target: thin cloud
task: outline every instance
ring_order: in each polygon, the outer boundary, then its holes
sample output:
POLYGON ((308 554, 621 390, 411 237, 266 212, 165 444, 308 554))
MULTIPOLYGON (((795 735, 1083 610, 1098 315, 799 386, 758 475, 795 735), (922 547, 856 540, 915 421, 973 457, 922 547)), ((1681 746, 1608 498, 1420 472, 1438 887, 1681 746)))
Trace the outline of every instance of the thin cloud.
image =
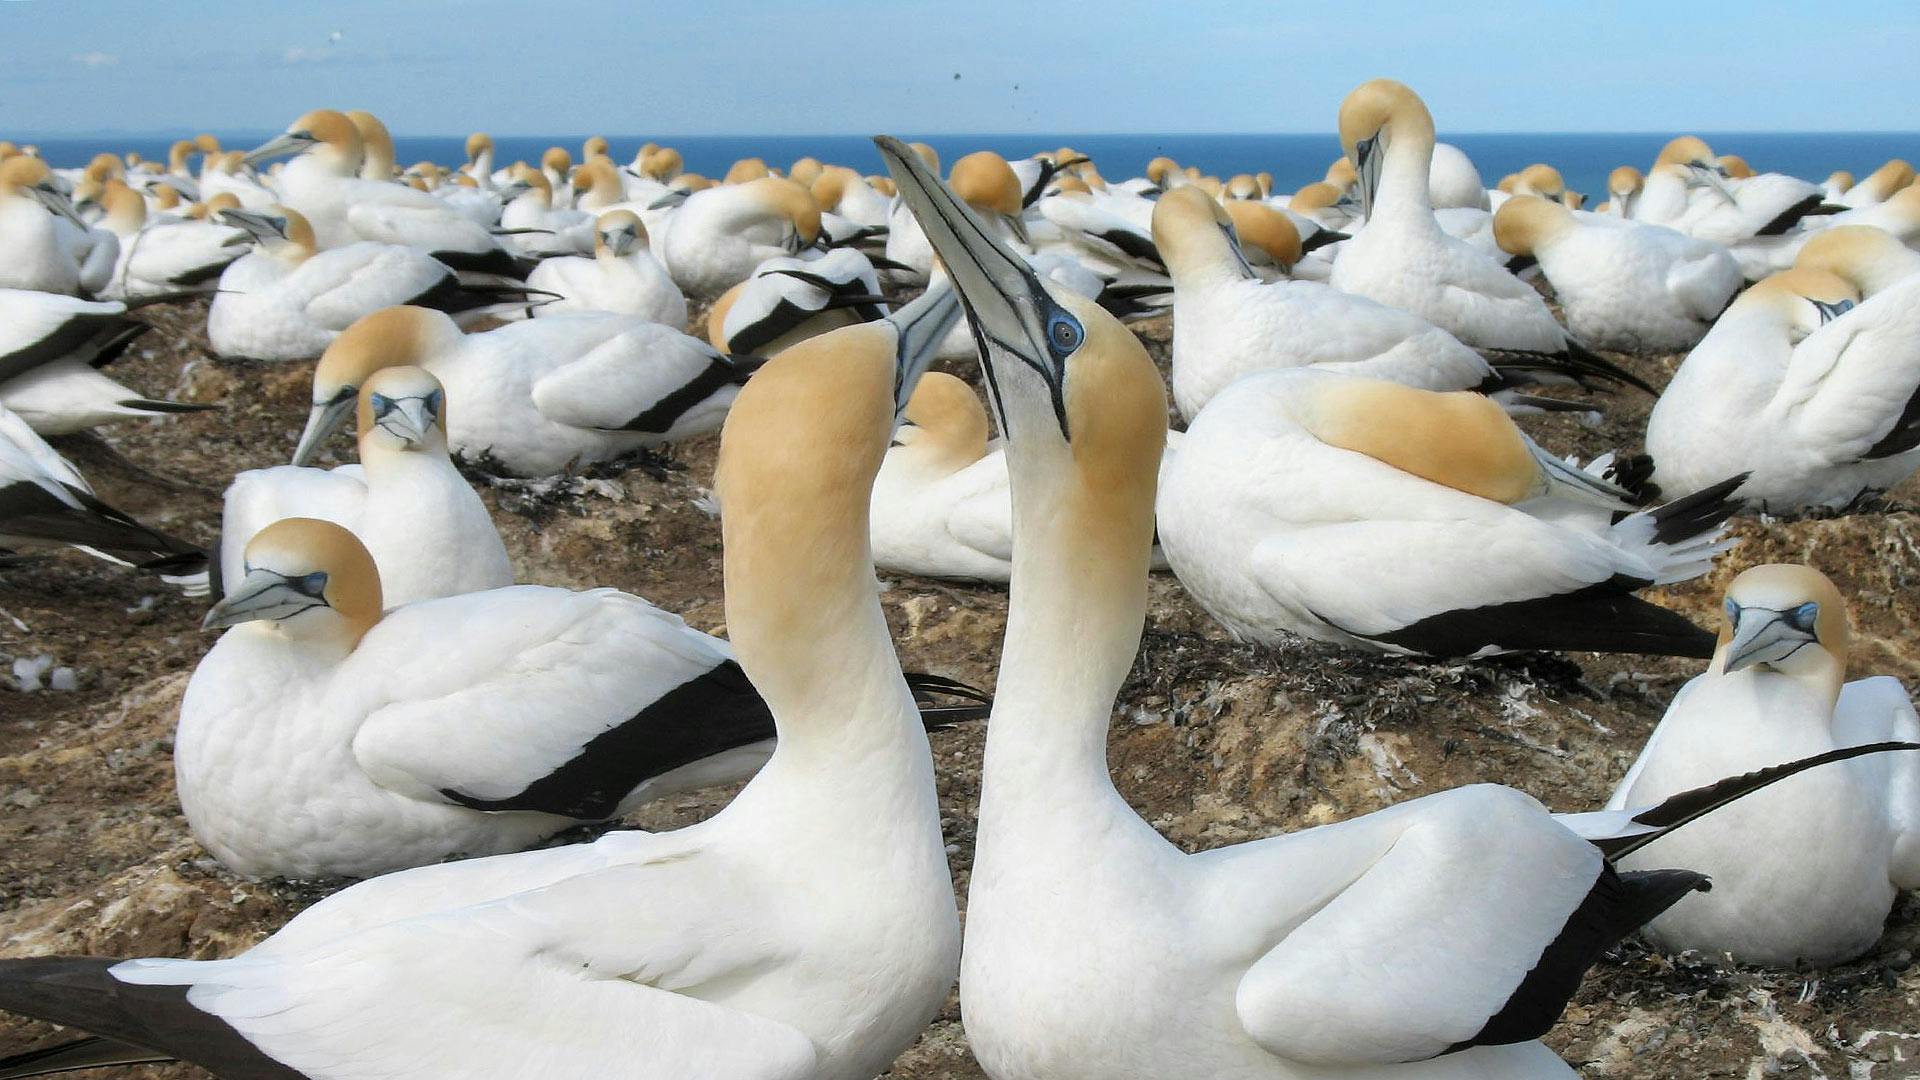
POLYGON ((71 59, 77 64, 91 68, 99 68, 116 66, 120 59, 118 55, 97 51, 91 51, 74 55, 71 59))

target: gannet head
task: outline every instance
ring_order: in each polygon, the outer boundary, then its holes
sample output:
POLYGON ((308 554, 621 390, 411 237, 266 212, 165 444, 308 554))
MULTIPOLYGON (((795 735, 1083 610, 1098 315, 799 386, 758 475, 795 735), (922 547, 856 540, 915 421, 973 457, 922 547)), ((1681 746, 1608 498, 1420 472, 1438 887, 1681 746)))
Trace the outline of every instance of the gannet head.
POLYGON ((404 365, 382 369, 369 376, 359 394, 357 417, 362 458, 383 451, 415 451, 425 448, 437 448, 444 454, 446 447, 444 387, 436 377, 419 367, 404 365))
POLYGON ((877 192, 888 198, 893 198, 897 196, 897 187, 891 177, 882 175, 871 175, 864 177, 865 182, 877 192))
POLYGON ((1303 186, 1296 191, 1289 201, 1289 208, 1300 213, 1309 214, 1314 211, 1331 208, 1338 203, 1341 197, 1341 191, 1332 184, 1322 181, 1317 181, 1303 186))
POLYGON ((1244 256, 1254 263, 1271 265, 1283 271, 1289 271, 1302 255, 1302 243, 1297 226, 1284 214, 1261 202, 1253 201, 1231 200, 1224 204, 1225 213, 1232 223, 1234 235, 1244 256))
POLYGON ((209 156, 221 154, 223 149, 219 139, 208 133, 203 133, 196 136, 194 140, 197 149, 202 153, 209 156))
POLYGON ((89 227, 80 218, 69 200, 54 184, 49 169, 41 159, 30 155, 20 154, 0 162, 0 198, 24 198, 38 203, 51 212, 65 218, 85 231, 89 227))
POLYGON ((295 517, 274 522, 253 536, 245 548, 245 574, 205 616, 203 630, 262 622, 273 630, 299 638, 341 638, 350 649, 381 617, 382 597, 378 568, 363 544, 348 529, 324 520, 295 517))
POLYGON ((1856 183, 1854 174, 1848 170, 1836 170, 1831 172, 1825 182, 1826 186, 1830 187, 1840 192, 1844 192, 1852 188, 1856 183))
POLYGON ((670 181, 682 172, 684 165, 683 157, 680 152, 670 147, 643 150, 638 171, 641 176, 663 182, 670 181))
POLYGON ((147 213, 145 199, 121 180, 113 179, 108 181, 98 199, 105 212, 103 220, 107 227, 124 239, 139 232, 145 224, 147 213))
POLYGON ((552 192, 551 185, 544 172, 519 161, 508 169, 509 182, 498 190, 499 197, 505 202, 510 202, 530 192, 538 192, 536 200, 540 206, 552 207, 552 192))
POLYGON ((494 142, 486 132, 473 132, 467 138, 465 144, 466 161, 469 167, 475 166, 481 155, 494 149, 494 142))
POLYGON ((189 158, 199 150, 192 140, 181 139, 172 143, 169 149, 168 166, 168 172, 183 173, 187 170, 189 158))
POLYGON ((1724 177, 1741 179, 1754 177, 1755 172, 1745 159, 1738 155, 1728 154, 1717 156, 1716 161, 1716 166, 1724 177))
POLYGON ((1493 218, 1494 240, 1501 249, 1511 255, 1524 256, 1535 255, 1539 248, 1574 228, 1575 222, 1572 211, 1565 206, 1549 199, 1532 195, 1516 195, 1503 203, 1493 218))
POLYGON ((359 319, 333 340, 315 367, 311 410, 291 463, 305 465, 353 406, 361 388, 376 371, 402 365, 425 365, 447 350, 458 347, 462 337, 460 330, 446 314, 421 307, 397 306, 379 310, 359 319))
POLYGON ((977 211, 1015 217, 1021 212, 1023 193, 1017 176, 1004 158, 995 152, 983 150, 967 154, 954 163, 949 179, 950 188, 977 211))
POLYGON ((314 233, 308 220, 296 211, 282 206, 271 206, 251 210, 240 207, 238 200, 229 193, 220 193, 232 201, 233 206, 218 210, 218 220, 247 232, 264 251, 297 262, 311 256, 315 250, 314 233))
POLYGON ((1638 193, 1644 187, 1644 176, 1638 169, 1630 165, 1623 165, 1612 170, 1609 175, 1607 185, 1609 194, 1617 200, 1638 193))
POLYGON ((1171 158, 1163 155, 1156 157, 1149 161, 1145 172, 1146 178, 1157 186, 1166 187, 1170 178, 1180 174, 1179 165, 1171 158))
POLYGON ((1920 182, 1901 189, 1882 203, 1878 209, 1878 218, 1880 226, 1909 245, 1920 246, 1920 182))
POLYGON ((1794 267, 1826 271, 1844 280, 1864 298, 1868 298, 1914 272, 1920 257, 1891 234, 1873 226, 1847 225, 1820 230, 1809 239, 1795 258, 1794 267))
POLYGON ((754 211, 782 221, 787 225, 786 247, 791 252, 797 252, 815 244, 820 237, 821 221, 820 209, 807 188, 785 178, 765 177, 747 182, 736 189, 744 194, 754 211))
POLYGON ((243 159, 245 164, 257 166, 280 156, 312 152, 324 158, 336 172, 347 175, 358 170, 363 154, 359 131, 343 113, 329 109, 320 109, 306 113, 289 125, 285 132, 247 153, 243 159))
POLYGON ((817 159, 810 156, 803 156, 792 163, 787 172, 788 177, 796 182, 810 187, 823 173, 825 166, 817 159))
POLYGON ((1511 193, 1517 195, 1529 195, 1559 201, 1565 193, 1564 179, 1557 169, 1542 162, 1525 167, 1518 175, 1511 193))
POLYGON ((1353 162, 1347 157, 1343 156, 1332 160, 1323 176, 1322 182, 1332 186, 1338 194, 1344 194, 1350 191, 1358 181, 1358 174, 1353 162))
POLYGON ((222 220, 219 215, 229 210, 242 209, 242 204, 235 193, 223 191, 212 195, 201 204, 201 218, 217 221, 222 220))
POLYGON ((936 176, 941 172, 941 160, 937 151, 930 145, 924 142, 909 143, 910 148, 936 176))
POLYGON ((667 186, 675 191, 685 194, 689 194, 717 186, 717 182, 703 175, 692 172, 680 172, 667 182, 667 186))
POLYGON ((165 212, 177 211, 182 203, 180 192, 169 184, 156 184, 150 189, 150 193, 158 210, 165 212))
POLYGON ((646 247, 649 237, 643 222, 636 214, 627 210, 618 210, 600 214, 596 220, 595 235, 596 253, 618 258, 626 256, 636 249, 646 247))
POLYGON ((1845 672, 1850 644, 1849 614, 1843 596, 1826 576, 1806 565, 1771 564, 1753 567, 1736 577, 1726 591, 1718 649, 1710 670, 1725 674, 1751 669, 1795 675, 1814 675, 1831 681, 1836 694, 1845 672))
POLYGON ((623 196, 623 189, 616 168, 610 158, 603 155, 586 159, 574 173, 572 180, 576 197, 591 194, 598 205, 606 205, 620 200, 623 196))
POLYGON ((1705 141, 1695 136, 1688 135, 1674 138, 1665 145, 1656 159, 1654 171, 1662 171, 1662 166, 1678 166, 1683 172, 1689 187, 1711 187, 1729 202, 1734 201, 1719 160, 1705 141))
POLYGON ((772 176, 764 161, 756 156, 738 160, 731 165, 723 179, 724 184, 742 184, 772 176))
POLYGON ((583 140, 581 158, 582 164, 597 157, 609 157, 609 142, 604 136, 594 135, 583 140))
POLYGON ((1849 311, 1862 300, 1858 290, 1842 277, 1824 270, 1798 266, 1770 275, 1736 297, 1721 319, 1759 314, 1766 316, 1781 328, 1791 344, 1797 344, 1822 326, 1849 311))
POLYGON ((573 164, 572 154, 560 146, 551 146, 543 153, 541 161, 542 168, 552 174, 564 179, 570 174, 573 164))
POLYGON ((1166 192, 1155 202, 1151 220, 1151 231, 1155 247, 1176 282, 1218 267, 1231 266, 1240 277, 1255 277, 1254 273, 1240 247, 1233 220, 1222 206, 1197 186, 1186 185, 1166 192))
POLYGON ((904 422, 895 436, 895 442, 944 471, 956 471, 985 456, 989 432, 989 421, 985 410, 974 390, 962 380, 945 372, 930 371, 922 376, 904 411, 904 422))
POLYGON ((352 110, 345 114, 360 136, 364 160, 362 173, 365 178, 385 181, 392 178, 395 162, 395 150, 392 138, 385 124, 373 114, 364 110, 352 110))
POLYGON ((1240 200, 1257 199, 1262 197, 1258 180, 1250 174, 1241 173, 1230 177, 1224 187, 1224 196, 1229 199, 1240 200))
POLYGON ((1434 124, 1428 108, 1410 88, 1391 79, 1376 79, 1363 84, 1349 94, 1340 107, 1338 121, 1342 146, 1356 171, 1363 216, 1370 218, 1388 147, 1397 141, 1425 144, 1430 154, 1434 137, 1434 124))
POLYGON ((836 211, 852 185, 864 182, 854 170, 839 166, 825 166, 808 185, 810 193, 819 207, 824 211, 836 211))
POLYGON ((1888 161, 1866 177, 1860 184, 1872 198, 1883 201, 1913 184, 1916 176, 1914 167, 1905 160, 1896 158, 1888 161))
POLYGON ((1028 263, 988 232, 974 212, 897 139, 875 139, 907 202, 960 295, 981 353, 989 394, 1007 438, 1019 506, 1021 476, 1037 488, 1058 490, 1065 484, 1085 525, 1103 534, 1097 543, 1126 566, 1138 555, 1142 578, 1152 530, 1153 493, 1166 430, 1165 386, 1140 342, 1113 317, 1088 299, 1043 284, 1028 263))

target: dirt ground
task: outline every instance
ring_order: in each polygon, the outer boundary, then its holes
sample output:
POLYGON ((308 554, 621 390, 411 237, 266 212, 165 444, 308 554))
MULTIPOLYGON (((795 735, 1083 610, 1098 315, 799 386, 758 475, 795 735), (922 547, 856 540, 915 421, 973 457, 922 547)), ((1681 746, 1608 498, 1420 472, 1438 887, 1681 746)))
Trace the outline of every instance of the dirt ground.
MULTIPOLYGON (((1600 806, 1696 662, 1578 655, 1435 664, 1361 656, 1303 644, 1271 649, 1236 644, 1165 576, 1156 577, 1141 656, 1118 705, 1108 749, 1119 790, 1156 828, 1187 849, 1207 848, 1357 815, 1454 785, 1493 780, 1524 789, 1558 810, 1600 806)), ((196 629, 204 607, 152 579, 70 554, 0 571, 0 954, 221 956, 247 947, 344 882, 253 883, 224 872, 194 843, 176 806, 168 751, 186 677, 213 640, 196 629), (76 689, 21 693, 7 666, 44 657, 72 671, 76 689)), ((1899 903, 1880 947, 1860 961, 1824 972, 1772 973, 1624 945, 1594 971, 1548 1042, 1587 1077, 1825 1077, 1872 1080, 1920 1076, 1920 897, 1899 903)), ((115 367, 120 378, 147 393, 226 403, 224 411, 129 424, 58 442, 109 501, 158 526, 204 543, 215 539, 221 489, 237 470, 286 461, 304 417, 310 365, 219 364, 205 352, 203 304, 145 312, 159 327, 115 367)), ((676 446, 663 480, 636 469, 611 480, 580 480, 555 498, 494 484, 483 489, 523 581, 573 587, 620 586, 716 631, 723 622, 719 524, 695 505, 711 479, 716 437, 676 446)), ((1853 602, 1856 674, 1893 674, 1920 690, 1920 520, 1911 483, 1879 511, 1830 520, 1735 524, 1742 542, 1708 578, 1653 595, 1705 624, 1732 574, 1759 561, 1804 560, 1829 573, 1853 602)), ((991 686, 1008 604, 1003 590, 898 578, 883 595, 907 666, 991 686)), ((973 724, 933 737, 956 888, 966 897, 983 729, 973 724)), ((1542 443, 1562 453, 1637 446, 1650 400, 1631 392, 1606 399, 1608 418, 1592 429, 1565 418, 1525 422, 1542 443)), ((916 1080, 980 1078, 952 1004, 888 1075, 916 1080)), ((630 824, 660 830, 696 821, 722 807, 733 792, 716 789, 646 808, 630 824)), ((18 1049, 51 1036, 47 1027, 0 1019, 0 1049, 18 1049)), ((1163 320, 1139 328, 1164 363, 1169 329, 1163 320)), ((1673 358, 1630 363, 1658 385, 1672 372, 1673 358)), ((147 1068, 116 1075, 203 1077, 189 1067, 147 1068)))

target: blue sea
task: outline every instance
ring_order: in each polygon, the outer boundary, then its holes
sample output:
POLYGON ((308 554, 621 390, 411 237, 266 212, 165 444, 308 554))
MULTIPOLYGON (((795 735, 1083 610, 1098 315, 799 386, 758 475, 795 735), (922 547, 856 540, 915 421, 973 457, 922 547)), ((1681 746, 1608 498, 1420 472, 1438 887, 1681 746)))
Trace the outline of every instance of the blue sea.
MULTIPOLYGON (((1013 159, 1066 145, 1092 156, 1109 179, 1140 175, 1151 158, 1164 155, 1222 177, 1265 170, 1274 173, 1276 190, 1289 192, 1322 176, 1328 163, 1342 152, 1333 134, 1157 134, 986 134, 915 136, 935 146, 945 161, 985 147, 1013 159)), ((1538 161, 1554 165, 1577 192, 1603 192, 1606 175, 1621 163, 1646 168, 1671 135, 1667 133, 1586 133, 1578 134, 1457 134, 1445 138, 1471 156, 1487 184, 1538 161)), ((1718 152, 1743 155, 1756 170, 1781 172, 1819 182, 1837 168, 1863 176, 1892 156, 1920 161, 1920 133, 1698 133, 1718 152)), ((771 136, 663 137, 653 140, 680 149, 689 170, 718 177, 738 158, 757 155, 778 168, 805 154, 870 173, 882 170, 878 155, 866 136, 771 136)), ((44 156, 55 166, 81 166, 98 151, 135 152, 164 161, 172 136, 103 135, 84 138, 36 139, 44 156)), ((396 136, 397 157, 403 166, 425 158, 445 164, 464 161, 464 136, 396 136)), ((495 137, 497 162, 536 161, 547 146, 562 145, 578 158, 584 135, 495 137)), ((615 160, 626 163, 646 138, 639 136, 609 136, 615 160)), ((227 147, 248 148, 268 138, 268 132, 218 133, 227 147)))

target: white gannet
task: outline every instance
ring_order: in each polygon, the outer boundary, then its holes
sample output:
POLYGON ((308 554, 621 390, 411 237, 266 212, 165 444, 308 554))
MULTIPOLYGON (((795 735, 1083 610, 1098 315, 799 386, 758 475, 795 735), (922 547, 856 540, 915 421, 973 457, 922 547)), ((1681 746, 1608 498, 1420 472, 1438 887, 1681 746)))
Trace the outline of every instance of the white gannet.
POLYGON ((315 370, 312 408, 292 462, 304 465, 353 406, 363 379, 379 368, 407 364, 426 368, 444 383, 449 404, 449 444, 456 454, 518 476, 545 476, 715 430, 751 369, 673 328, 631 315, 573 314, 513 323, 484 333, 464 335, 448 315, 405 305, 372 313, 352 325, 329 346, 315 370))
POLYGON ((1872 206, 1883 202, 1900 191, 1914 184, 1916 174, 1914 167, 1903 159, 1894 157, 1856 184, 1852 185, 1833 202, 1850 209, 1872 206))
POLYGON ((570 312, 599 311, 638 316, 681 330, 689 319, 686 299, 650 250, 648 232, 640 217, 628 209, 602 212, 593 224, 593 256, 545 259, 527 278, 528 287, 559 296, 534 310, 536 318, 570 312))
POLYGON ((1878 228, 1896 237, 1915 250, 1920 250, 1920 185, 1911 185, 1901 189, 1884 201, 1835 215, 1827 220, 1833 228, 1846 225, 1862 225, 1878 228))
MULTIPOLYGON (((936 1015, 954 983, 961 939, 928 746, 895 654, 866 553, 868 492, 910 377, 895 361, 904 327, 875 322, 806 343, 775 362, 744 398, 722 442, 717 485, 724 511, 727 622, 740 663, 780 732, 771 760, 715 817, 672 833, 615 832, 589 844, 427 867, 367 881, 320 901, 264 942, 227 961, 19 959, 0 962, 0 1007, 104 1035, 65 1052, 122 1061, 178 1056, 229 1076, 366 1078, 477 1076, 512 1078, 865 1080, 885 1070, 936 1015)), ((289 621, 334 622, 338 650, 348 620, 313 598, 306 565, 293 560, 280 587, 289 621)), ((423 677, 438 682, 447 642, 436 635, 414 657, 423 677)), ((446 730, 471 746, 481 731, 469 707, 446 730)), ((583 695, 579 684, 557 686, 537 701, 546 710, 583 695)), ((447 747, 411 740, 443 761, 447 747)))
POLYGON ((1190 856, 1162 837, 1117 794, 1106 764, 1107 724, 1140 642, 1166 399, 1158 373, 1138 340, 1093 303, 1045 288, 902 144, 882 138, 881 149, 981 330, 985 370, 1008 440, 1015 532, 1011 611, 985 756, 960 996, 969 1045, 989 1077, 1070 1080, 1134 1077, 1266 1080, 1538 1080, 1575 1074, 1535 1040, 1553 1024, 1589 966, 1615 940, 1706 883, 1691 870, 1618 874, 1601 854, 1631 830, 1630 846, 1652 836, 1643 813, 1585 815, 1563 824, 1525 793, 1484 784, 1413 801, 1355 820, 1190 856))
POLYGON ((248 233, 228 225, 189 220, 148 222, 143 198, 118 180, 109 181, 99 201, 105 210, 101 225, 118 238, 118 257, 110 279, 98 295, 111 299, 149 299, 191 291, 210 291, 224 269, 248 252, 248 233))
POLYGON ((1490 201, 1481 176, 1466 154, 1455 146, 1442 142, 1436 142, 1429 170, 1428 184, 1432 206, 1436 209, 1459 208, 1491 210, 1490 201))
MULTIPOLYGON (((928 282, 932 264, 932 251, 914 215, 896 196, 892 201, 886 223, 888 231, 884 255, 889 262, 901 268, 889 271, 891 280, 902 284, 924 285, 928 282)), ((912 148, 936 174, 942 169, 938 153, 927 143, 914 143, 912 148)))
POLYGON ((122 419, 217 409, 218 405, 147 398, 97 370, 117 359, 132 342, 152 328, 147 324, 126 317, 126 306, 118 302, 91 302, 61 294, 0 288, 0 402, 41 435, 66 434, 122 419))
POLYGON ((572 208, 555 206, 551 184, 544 172, 523 164, 516 164, 510 170, 511 184, 500 192, 508 198, 499 217, 500 233, 505 244, 525 255, 542 259, 588 253, 595 249, 595 214, 572 208))
POLYGON ((822 210, 834 213, 866 227, 885 227, 888 222, 889 203, 887 198, 876 190, 856 171, 843 166, 828 166, 811 183, 810 192, 822 210))
POLYGON ((1242 256, 1228 213, 1197 187, 1188 185, 1163 194, 1153 208, 1153 237, 1174 281, 1172 372, 1173 395, 1182 415, 1191 421, 1215 394, 1249 373, 1280 368, 1313 366, 1395 380, 1431 389, 1476 388, 1494 377, 1491 367, 1478 354, 1419 317, 1313 281, 1260 281, 1242 256))
POLYGON ((54 215, 58 215, 83 236, 89 227, 76 213, 71 203, 54 185, 47 166, 40 159, 21 154, 0 161, 0 287, 72 294, 80 287, 80 266, 63 242, 54 215))
POLYGON ((1732 246, 1742 242, 1784 236, 1808 218, 1832 213, 1842 208, 1825 203, 1822 187, 1778 172, 1731 178, 1707 144, 1695 136, 1682 136, 1668 142, 1657 159, 1635 211, 1637 218, 1671 226, 1692 236, 1732 246))
POLYGON ((318 357, 339 334, 363 316, 388 307, 405 304, 434 308, 463 322, 519 309, 531 302, 528 289, 517 285, 462 281, 451 268, 423 252, 402 245, 365 241, 318 252, 311 226, 297 210, 270 205, 259 209, 221 211, 221 220, 249 233, 257 248, 234 262, 222 274, 208 314, 208 340, 218 356, 262 360, 300 360, 318 357))
POLYGON ((778 256, 761 263, 749 277, 713 302, 707 321, 708 341, 723 352, 769 357, 798 342, 839 327, 883 317, 888 311, 875 269, 867 257, 852 249, 836 249, 812 261, 778 256))
POLYGON ((1566 506, 1626 509, 1618 491, 1544 453, 1491 401, 1470 393, 1443 394, 1322 371, 1292 369, 1249 376, 1221 391, 1195 419, 1164 477, 1159 506, 1160 538, 1171 566, 1194 598, 1239 638, 1273 644, 1289 633, 1352 647, 1432 656, 1467 656, 1532 648, 1707 656, 1712 637, 1680 616, 1632 596, 1641 587, 1687 580, 1709 570, 1736 477, 1689 499, 1607 523, 1579 520, 1566 506))
POLYGON ((870 522, 873 557, 877 570, 934 577, 1006 583, 1011 573, 1011 510, 1005 454, 989 440, 988 417, 971 387, 945 372, 928 372, 913 393, 874 486, 870 522))
POLYGON ((1645 177, 1638 169, 1627 164, 1616 168, 1610 172, 1607 183, 1609 200, 1595 212, 1622 218, 1634 218, 1633 205, 1645 184, 1645 177))
POLYGON ((1823 194, 1828 200, 1836 202, 1856 184, 1854 173, 1847 170, 1835 170, 1829 174, 1828 178, 1822 183, 1823 194))
POLYGON ((1365 226, 1342 245, 1330 279, 1332 286, 1420 316, 1473 348, 1520 354, 1565 377, 1629 383, 1652 393, 1647 383, 1590 352, 1557 323, 1540 294, 1488 255, 1443 231, 1433 216, 1427 186, 1434 131, 1432 116, 1416 94, 1400 83, 1378 78, 1352 91, 1340 107, 1339 124, 1342 142, 1357 165, 1365 226))
POLYGON ((333 110, 317 110, 301 116, 283 133, 245 155, 247 164, 257 164, 285 154, 297 154, 278 174, 279 202, 302 213, 312 224, 319 247, 326 250, 365 239, 419 248, 457 270, 524 277, 530 265, 502 248, 486 226, 464 216, 441 200, 403 185, 359 178, 363 155, 359 132, 345 116, 333 110))
POLYGON ((1920 274, 1920 252, 1903 245, 1897 237, 1882 229, 1856 225, 1837 225, 1812 236, 1798 254, 1795 266, 1830 272, 1844 279, 1859 292, 1862 299, 1870 299, 1910 278, 1920 274))
POLYGON ((386 125, 374 115, 364 110, 349 110, 345 115, 360 135, 363 155, 360 177, 369 181, 391 182, 397 175, 394 144, 386 125))
MULTIPOLYGON (((1681 864, 1710 875, 1714 890, 1655 919, 1646 935, 1662 948, 1773 966, 1826 965, 1854 959, 1878 941, 1898 889, 1920 888, 1920 758, 1905 752, 1859 758, 1789 779, 1635 855, 1621 865, 1681 864)), ((1699 784, 1848 746, 1889 741, 1920 742, 1920 719, 1899 680, 1881 676, 1846 682, 1850 631, 1846 601, 1826 577, 1808 566, 1776 564, 1747 569, 1728 586, 1719 646, 1707 670, 1682 687, 1608 806, 1612 809, 1649 804, 1699 784)))
POLYGON ((193 595, 206 592, 207 555, 202 549, 144 525, 100 500, 85 479, 19 417, 0 403, 0 550, 12 552, 69 546, 118 565, 155 570, 193 595))
POLYGON ((1653 482, 1669 497, 1686 494, 1736 470, 1752 474, 1739 493, 1743 502, 1779 515, 1813 507, 1842 508, 1896 485, 1920 467, 1920 340, 1920 277, 1908 277, 1863 303, 1856 285, 1812 266, 1777 273, 1742 293, 1681 365, 1649 416, 1646 447, 1653 460, 1653 482))
POLYGON ((232 195, 245 208, 265 207, 277 202, 278 196, 251 174, 244 163, 245 152, 235 150, 208 157, 209 165, 202 178, 202 193, 208 200, 221 193, 232 195))
POLYGON ((1518 194, 1505 202, 1495 216, 1494 229, 1499 246, 1510 255, 1535 260, 1554 290, 1571 333, 1593 346, 1622 352, 1663 354, 1689 349, 1700 340, 1744 283, 1739 264, 1724 247, 1661 226, 1598 215, 1581 215, 1554 201, 1518 194))
POLYGON ((294 517, 322 519, 348 528, 365 546, 377 565, 384 601, 390 606, 511 585, 515 579, 510 559, 483 503, 450 461, 446 438, 444 389, 436 378, 418 367, 385 368, 368 377, 358 394, 359 464, 327 470, 296 466, 278 466, 239 472, 225 492, 221 538, 221 580, 231 589, 244 580, 246 547, 254 535, 277 520, 294 517))
POLYGON ((695 192, 676 208, 657 254, 676 284, 690 297, 712 298, 746 278, 767 258, 798 253, 814 245, 820 234, 820 210, 807 189, 785 178, 768 177, 741 184, 716 186, 695 192))

